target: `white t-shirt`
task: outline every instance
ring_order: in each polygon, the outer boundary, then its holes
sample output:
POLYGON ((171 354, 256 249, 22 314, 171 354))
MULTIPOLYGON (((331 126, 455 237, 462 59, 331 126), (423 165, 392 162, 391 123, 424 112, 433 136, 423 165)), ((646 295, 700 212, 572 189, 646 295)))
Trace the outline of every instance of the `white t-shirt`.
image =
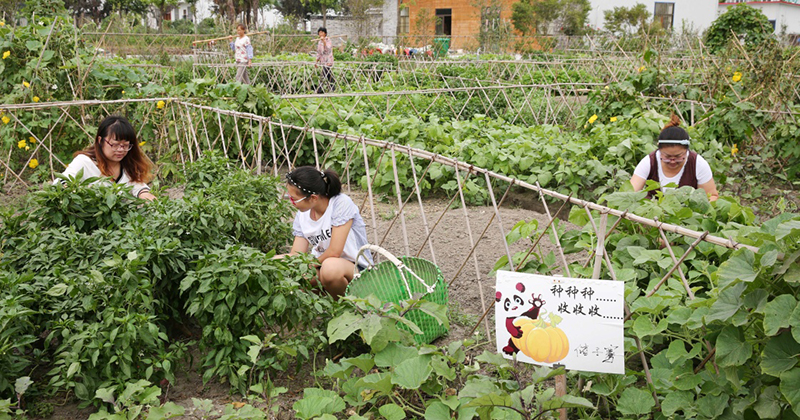
MULTIPOLYGON (((324 214, 316 221, 311 219, 311 211, 298 212, 295 217, 293 225, 293 235, 308 240, 311 253, 316 257, 321 256, 330 245, 332 227, 341 226, 353 220, 341 257, 354 263, 360 248, 368 243, 365 224, 357 207, 350 197, 344 194, 338 194, 330 199, 328 206, 324 214)), ((365 255, 369 261, 360 260, 359 264, 363 265, 372 264, 371 254, 366 251, 365 255)))
MULTIPOLYGON (((695 166, 695 175, 699 186, 713 180, 713 176, 709 163, 698 153, 695 166)), ((658 173, 661 186, 672 183, 679 185, 680 180, 683 175, 685 168, 685 160, 684 164, 681 168, 678 174, 673 177, 668 177, 664 174, 662 165, 658 164, 658 173)), ((633 174, 647 180, 651 169, 650 162, 650 157, 648 153, 639 163, 635 169, 633 174)), ((660 163, 661 156, 660 151, 656 151, 656 162, 660 163)), ((687 154, 690 152, 687 150, 687 154)))
MULTIPOLYGON (((96 163, 89 156, 82 154, 78 154, 68 166, 62 174, 66 176, 75 176, 83 168, 83 179, 94 177, 104 177, 96 163)), ((133 188, 131 192, 133 196, 138 197, 141 192, 148 191, 150 190, 147 184, 144 183, 132 182, 123 169, 121 172, 121 177, 115 182, 119 184, 129 184, 133 186, 133 188)), ((54 184, 62 181, 57 179, 54 184)))

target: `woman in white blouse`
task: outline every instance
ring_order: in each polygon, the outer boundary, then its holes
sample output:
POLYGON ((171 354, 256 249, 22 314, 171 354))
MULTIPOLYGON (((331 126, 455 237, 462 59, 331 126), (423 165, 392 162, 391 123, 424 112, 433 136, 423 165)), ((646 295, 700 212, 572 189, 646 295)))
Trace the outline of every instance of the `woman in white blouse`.
POLYGON ((153 163, 140 149, 134 129, 125 117, 114 115, 106 117, 100 124, 94 143, 86 149, 75 152, 73 160, 62 174, 66 176, 75 176, 82 170, 84 179, 92 177, 108 177, 115 183, 132 185, 132 194, 137 197, 148 200, 155 199, 147 184, 152 178, 153 163))

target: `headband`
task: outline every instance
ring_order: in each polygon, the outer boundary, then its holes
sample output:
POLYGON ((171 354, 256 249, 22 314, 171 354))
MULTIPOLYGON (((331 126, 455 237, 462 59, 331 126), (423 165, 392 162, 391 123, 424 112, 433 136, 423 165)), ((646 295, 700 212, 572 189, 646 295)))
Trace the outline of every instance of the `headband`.
MULTIPOLYGON (((287 180, 294 186, 309 195, 318 195, 321 193, 311 191, 303 187, 295 182, 292 178, 292 172, 288 172, 286 176, 287 180)), ((321 169, 319 173, 323 181, 326 185, 330 182, 327 176, 321 169)))
POLYGON ((292 178, 292 172, 288 172, 286 176, 287 180, 294 186, 309 195, 318 195, 319 193, 314 192, 307 189, 296 183, 292 178))
POLYGON ((677 144, 682 145, 688 147, 690 144, 690 140, 692 139, 673 140, 669 139, 659 139, 657 144, 677 144))

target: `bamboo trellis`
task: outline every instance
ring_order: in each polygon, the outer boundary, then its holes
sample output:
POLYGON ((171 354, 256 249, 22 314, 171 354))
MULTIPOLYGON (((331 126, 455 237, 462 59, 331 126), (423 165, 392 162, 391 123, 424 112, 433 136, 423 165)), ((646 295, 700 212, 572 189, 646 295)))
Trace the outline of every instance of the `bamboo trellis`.
MULTIPOLYGON (((687 299, 695 299, 686 275, 685 258, 702 242, 733 249, 747 248, 757 252, 756 248, 722 237, 651 219, 576 198, 442 155, 400 144, 287 123, 270 117, 221 109, 165 98, 167 120, 156 145, 148 150, 157 161, 178 149, 178 157, 171 157, 185 163, 197 159, 205 150, 220 149, 244 168, 249 168, 258 174, 278 175, 298 165, 306 164, 327 167, 336 161, 345 169, 342 178, 351 194, 362 196, 360 209, 369 227, 368 238, 396 253, 429 258, 440 266, 454 293, 476 293, 484 316, 495 301, 483 290, 496 259, 504 255, 513 263, 513 251, 525 251, 517 245, 498 247, 486 243, 487 231, 496 230, 503 239, 511 226, 502 219, 504 204, 512 188, 538 196, 544 207, 546 225, 528 255, 551 229, 556 240, 550 244, 556 250, 563 274, 570 276, 569 264, 585 258, 584 266, 593 263, 593 277, 617 279, 617 269, 604 241, 623 220, 654 229, 665 239, 667 233, 693 240, 690 245, 675 248, 664 240, 673 264, 664 271, 662 280, 646 293, 653 295, 670 279, 675 279, 685 291, 687 299), (589 217, 596 243, 593 255, 567 256, 558 239, 563 232, 563 225, 554 223, 566 203, 583 208, 589 217), (447 205, 431 208, 430 202, 422 198, 423 185, 434 182, 431 170, 445 168, 451 175, 456 189, 445 193, 447 205), (481 179, 482 187, 491 199, 488 211, 473 211, 465 198, 466 184, 481 179), (462 232, 453 232, 444 227, 443 219, 463 218, 462 232), (378 179, 391 188, 386 197, 392 204, 378 204, 378 179), (553 213, 546 198, 564 203, 553 213), (392 215, 387 219, 378 221, 378 213, 392 215), (457 199, 460 205, 458 211, 450 208, 457 199), (353 185, 360 187, 361 193, 352 190, 353 185), (422 224, 421 231, 409 229, 422 224)), ((35 144, 49 151, 59 139, 52 134, 63 120, 78 121, 67 111, 72 108, 91 107, 106 113, 132 101, 95 102, 80 101, 71 103, 47 104, 32 104, 4 110, 19 124, 23 124, 15 112, 34 112, 48 107, 60 110, 62 115, 35 144)), ((639 350, 632 355, 641 358, 648 384, 652 384, 648 361, 640 342, 635 340, 639 350)), ((60 171, 64 163, 51 153, 50 171, 60 171)), ((709 342, 704 342, 709 355, 715 351, 709 342)), ((12 172, 12 176, 23 183, 22 174, 12 172)), ((82 127, 90 139, 92 127, 82 127)), ((488 324, 484 323, 488 338, 491 334, 488 324)))

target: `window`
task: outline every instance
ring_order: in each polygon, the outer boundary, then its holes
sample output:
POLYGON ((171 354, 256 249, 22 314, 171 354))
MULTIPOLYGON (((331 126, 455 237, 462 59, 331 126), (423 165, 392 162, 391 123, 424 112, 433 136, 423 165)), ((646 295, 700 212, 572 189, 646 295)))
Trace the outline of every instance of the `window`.
POLYGON ((410 23, 409 8, 406 6, 401 6, 399 11, 398 34, 408 34, 410 31, 410 23))
POLYGON ((448 36, 452 35, 451 29, 452 27, 452 9, 435 9, 436 23, 436 35, 444 35, 448 36))
POLYGON ((165 21, 172 21, 172 13, 171 11, 163 14, 162 19, 165 21))
POLYGON ((674 8, 674 3, 656 2, 655 5, 655 10, 653 20, 660 23, 662 28, 669 30, 673 28, 674 8))
POLYGON ((776 29, 776 20, 769 20, 770 25, 771 24, 773 31, 773 33, 776 29))
POLYGON ((182 19, 187 20, 188 18, 188 9, 183 9, 182 18, 182 19))

